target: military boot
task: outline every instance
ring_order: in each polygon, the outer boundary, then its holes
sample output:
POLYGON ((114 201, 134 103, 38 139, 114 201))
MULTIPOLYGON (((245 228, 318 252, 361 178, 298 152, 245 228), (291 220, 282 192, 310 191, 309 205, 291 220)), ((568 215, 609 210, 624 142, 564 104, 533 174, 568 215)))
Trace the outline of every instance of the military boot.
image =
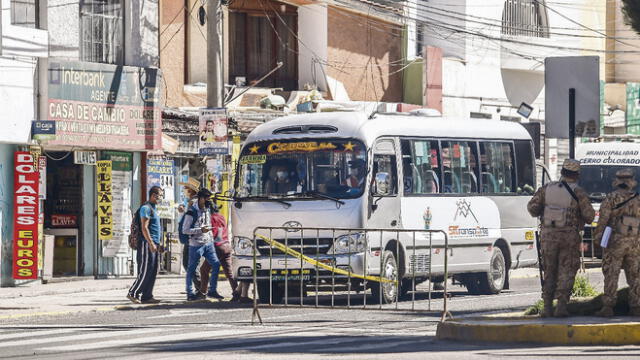
POLYGON ((544 306, 542 314, 541 312, 541 317, 546 317, 544 318, 552 317, 553 315, 553 304, 552 300, 544 300, 544 306))
POLYGON ((631 307, 630 312, 629 310, 629 315, 632 316, 640 316, 640 307, 631 307))
POLYGON ((566 301, 558 300, 554 314, 555 317, 568 317, 569 313, 567 309, 567 305, 566 301))
MULTIPOLYGON (((612 307, 608 306, 603 306, 599 311, 595 313, 596 316, 603 317, 612 317, 614 314, 612 307)), ((640 313, 638 313, 639 314, 640 316, 640 313)))

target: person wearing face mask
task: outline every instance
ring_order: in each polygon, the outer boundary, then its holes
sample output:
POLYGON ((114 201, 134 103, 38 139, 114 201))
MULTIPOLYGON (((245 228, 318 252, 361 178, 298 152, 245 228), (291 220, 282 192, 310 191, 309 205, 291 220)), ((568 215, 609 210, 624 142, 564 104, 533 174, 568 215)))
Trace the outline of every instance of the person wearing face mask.
POLYGON ((364 170, 364 161, 360 159, 356 159, 349 162, 349 175, 344 181, 344 185, 345 185, 351 188, 360 188, 364 182, 365 177, 364 170))
POLYGON ((295 189, 295 185, 293 181, 291 181, 287 167, 284 165, 275 165, 271 172, 276 176, 268 180, 266 188, 267 194, 284 194, 295 189))

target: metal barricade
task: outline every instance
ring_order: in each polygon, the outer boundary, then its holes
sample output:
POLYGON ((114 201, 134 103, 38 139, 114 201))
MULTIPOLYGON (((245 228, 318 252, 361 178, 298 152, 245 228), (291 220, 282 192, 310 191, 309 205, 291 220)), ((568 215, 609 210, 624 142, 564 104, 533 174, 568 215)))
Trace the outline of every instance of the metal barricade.
POLYGON ((254 298, 252 324, 256 318, 262 323, 259 311, 260 307, 304 306, 308 287, 315 292, 313 306, 334 308, 418 311, 431 311, 432 293, 432 279, 444 278, 443 303, 441 321, 445 320, 449 314, 447 308, 448 291, 447 287, 449 246, 447 233, 441 230, 418 230, 311 227, 264 227, 255 227, 253 234, 252 277, 254 298), (429 280, 427 309, 416 309, 416 279, 423 281, 429 280), (400 308, 400 294, 408 286, 411 292, 411 308, 400 308), (440 271, 433 272, 433 254, 443 256, 439 265, 440 271), (367 292, 370 288, 374 304, 367 304, 367 292), (291 296, 299 298, 299 304, 291 304, 289 300, 291 296))

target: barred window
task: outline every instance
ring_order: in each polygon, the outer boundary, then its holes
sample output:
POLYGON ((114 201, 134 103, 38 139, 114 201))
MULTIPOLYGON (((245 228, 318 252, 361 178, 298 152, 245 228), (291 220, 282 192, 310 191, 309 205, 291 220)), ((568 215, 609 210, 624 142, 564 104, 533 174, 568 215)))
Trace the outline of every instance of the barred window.
POLYGON ((502 18, 502 27, 501 34, 506 35, 519 36, 538 37, 549 38, 548 25, 548 19, 547 12, 543 0, 506 0, 504 6, 502 18))
POLYGON ((124 50, 123 46, 124 40, 124 20, 123 11, 124 7, 123 0, 80 0, 81 52, 81 59, 84 61, 115 64, 123 64, 124 60, 124 50))
POLYGON ((37 28, 38 24, 37 25, 38 3, 36 0, 11 0, 10 4, 11 8, 10 15, 11 13, 11 24, 13 25, 26 27, 33 28, 37 28))

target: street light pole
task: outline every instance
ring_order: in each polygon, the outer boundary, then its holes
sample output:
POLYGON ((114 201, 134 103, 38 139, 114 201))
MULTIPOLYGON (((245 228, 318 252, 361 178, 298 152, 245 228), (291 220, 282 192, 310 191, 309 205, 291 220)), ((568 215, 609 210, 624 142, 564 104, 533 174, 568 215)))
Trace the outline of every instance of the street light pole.
POLYGON ((222 83, 222 41, 221 37, 222 33, 222 25, 220 0, 208 0, 207 3, 207 108, 218 108, 222 107, 223 84, 222 83))

